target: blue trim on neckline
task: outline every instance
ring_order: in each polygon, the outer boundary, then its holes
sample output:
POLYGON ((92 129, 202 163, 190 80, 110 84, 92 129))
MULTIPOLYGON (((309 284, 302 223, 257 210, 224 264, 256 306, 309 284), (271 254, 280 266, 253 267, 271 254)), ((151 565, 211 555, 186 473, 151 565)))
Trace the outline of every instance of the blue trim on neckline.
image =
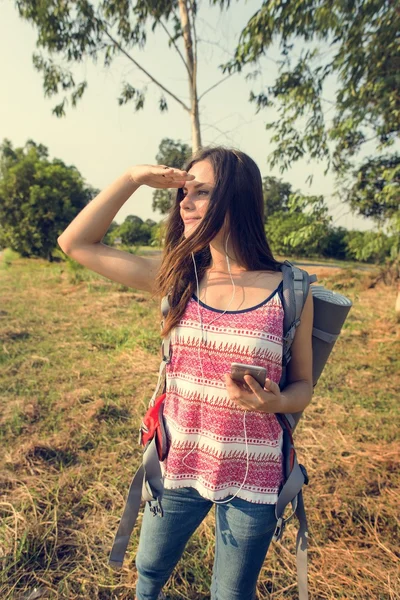
POLYGON ((202 307, 217 313, 233 314, 237 314, 252 311, 264 305, 278 292, 281 294, 283 293, 283 279, 274 291, 264 300, 260 303, 254 306, 249 308, 236 311, 225 311, 221 309, 218 309, 211 307, 200 301, 194 293, 192 294, 192 298, 202 307))

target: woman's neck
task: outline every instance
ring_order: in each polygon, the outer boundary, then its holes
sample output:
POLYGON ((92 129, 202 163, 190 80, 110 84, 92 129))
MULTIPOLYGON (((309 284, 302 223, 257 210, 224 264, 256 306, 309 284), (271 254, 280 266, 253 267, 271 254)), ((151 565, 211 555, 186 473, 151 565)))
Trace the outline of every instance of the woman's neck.
POLYGON ((238 260, 230 243, 228 241, 227 252, 225 252, 225 247, 215 239, 210 245, 211 259, 210 267, 206 270, 210 272, 215 272, 229 274, 228 264, 226 254, 228 255, 230 267, 232 274, 239 274, 248 270, 245 267, 239 264, 238 260))

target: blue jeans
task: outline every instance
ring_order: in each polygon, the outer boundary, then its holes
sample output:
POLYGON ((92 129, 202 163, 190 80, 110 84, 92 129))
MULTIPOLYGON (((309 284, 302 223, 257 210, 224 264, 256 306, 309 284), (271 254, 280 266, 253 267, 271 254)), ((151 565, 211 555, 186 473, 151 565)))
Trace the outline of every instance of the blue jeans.
MULTIPOLYGON (((211 600, 254 600, 256 592, 256 583, 276 526, 275 504, 255 504, 236 497, 226 504, 216 504, 215 520, 216 524, 215 553, 211 589, 211 600)), ((181 488, 176 490, 165 490, 163 500, 164 517, 153 516, 146 501, 136 561, 138 575, 136 594, 138 600, 155 600, 181 557, 188 540, 213 506, 213 502, 204 498, 193 488, 181 488)))

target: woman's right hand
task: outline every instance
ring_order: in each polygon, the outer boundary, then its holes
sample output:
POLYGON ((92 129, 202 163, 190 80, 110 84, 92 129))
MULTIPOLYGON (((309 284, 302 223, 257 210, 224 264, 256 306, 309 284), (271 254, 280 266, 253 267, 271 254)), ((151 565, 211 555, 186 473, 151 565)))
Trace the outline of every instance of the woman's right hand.
POLYGON ((184 186, 185 182, 195 179, 195 176, 179 169, 175 169, 164 165, 151 165, 146 164, 133 166, 129 170, 131 181, 138 185, 147 185, 147 186, 160 189, 165 188, 179 188, 184 186))

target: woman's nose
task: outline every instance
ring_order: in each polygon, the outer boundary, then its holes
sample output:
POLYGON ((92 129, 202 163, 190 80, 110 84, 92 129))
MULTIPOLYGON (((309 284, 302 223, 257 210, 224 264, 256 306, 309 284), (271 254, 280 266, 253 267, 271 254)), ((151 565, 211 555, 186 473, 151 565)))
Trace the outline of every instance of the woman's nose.
POLYGON ((181 200, 180 205, 182 208, 189 209, 194 208, 194 202, 192 198, 190 193, 187 193, 183 199, 181 200))

